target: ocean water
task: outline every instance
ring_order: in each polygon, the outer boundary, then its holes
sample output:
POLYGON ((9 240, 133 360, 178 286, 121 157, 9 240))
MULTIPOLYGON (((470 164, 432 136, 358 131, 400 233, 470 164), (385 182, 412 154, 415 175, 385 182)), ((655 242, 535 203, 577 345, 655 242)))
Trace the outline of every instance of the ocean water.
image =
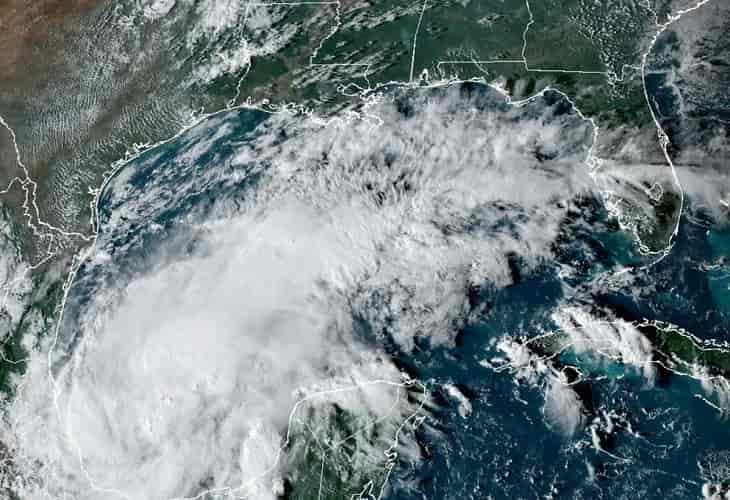
MULTIPOLYGON (((726 261, 730 246, 730 232, 719 226, 698 226, 685 219, 671 254, 650 268, 630 267, 647 262, 636 253, 632 238, 610 221, 598 198, 582 194, 576 198, 574 214, 561 218, 560 237, 550 244, 552 258, 522 256, 518 249, 507 255, 509 280, 498 283, 488 279, 471 283, 465 292, 466 306, 453 315, 454 335, 446 341, 426 331, 417 331, 411 344, 399 341, 396 330, 372 324, 364 315, 357 316, 359 341, 383 353, 403 372, 425 383, 432 397, 424 424, 416 430, 418 459, 403 457, 396 464, 385 499, 516 499, 520 498, 631 499, 675 499, 702 498, 704 485, 730 481, 722 467, 730 453, 730 427, 724 415, 701 398, 714 399, 696 379, 662 370, 650 379, 637 367, 595 352, 564 350, 550 360, 552 368, 572 376, 569 405, 577 405, 581 423, 566 434, 547 414, 548 382, 543 373, 526 378, 496 359, 504 356, 499 343, 506 338, 534 338, 556 329, 555 312, 566 305, 579 306, 599 317, 669 321, 699 337, 729 341, 730 281, 726 261), (456 387, 471 406, 459 412, 459 401, 449 394, 448 387, 456 387), (608 279, 621 269, 628 269, 625 279, 608 279)), ((100 235, 96 255, 81 266, 66 310, 62 352, 73 351, 88 304, 103 291, 110 296, 107 308, 123 300, 123 284, 160 266, 161 251, 172 260, 214 251, 206 245, 206 230, 199 221, 222 220, 254 201, 273 163, 264 149, 243 147, 278 127, 278 120, 296 119, 254 110, 237 110, 213 116, 172 141, 149 150, 118 171, 106 187, 99 206, 100 235), (170 242, 193 228, 193 235, 170 247, 170 242), (220 215, 220 201, 225 199, 227 215, 220 215)), ((273 148, 291 139, 283 126, 261 148, 273 148)), ((520 210, 508 208, 501 222, 503 226, 526 215, 520 210)), ((484 245, 493 245, 504 229, 499 226, 492 241, 485 236, 484 245)), ((485 108, 497 98, 484 88, 485 108)), ((439 91, 423 90, 436 102, 440 97, 439 91)), ((59 367, 68 359, 60 354, 55 360, 59 367)), ((539 357, 529 360, 533 367, 539 364, 539 357)), ((332 184, 332 192, 344 187, 332 184)))
MULTIPOLYGON (((584 381, 578 391, 591 420, 615 422, 609 433, 601 423, 600 450, 593 445, 590 425, 569 438, 547 428, 542 410, 543 397, 539 388, 518 384, 508 372, 496 373, 482 362, 490 356, 490 342, 504 333, 519 331, 530 337, 544 333, 549 310, 553 307, 559 285, 544 272, 531 275, 517 287, 500 290, 490 301, 490 318, 466 328, 456 348, 427 349, 405 356, 421 378, 457 384, 472 400, 473 413, 466 419, 460 417, 448 395, 441 393, 444 403, 434 432, 422 435, 429 458, 425 466, 407 472, 402 482, 397 483, 393 498, 702 498, 701 486, 711 479, 727 481, 727 471, 723 468, 730 445, 730 428, 726 417, 699 398, 705 394, 697 379, 665 372, 651 385, 636 370, 621 363, 563 352, 560 362, 581 369, 584 381)), ((721 305, 715 303, 711 276, 694 270, 688 261, 705 262, 716 252, 730 249, 716 231, 687 230, 681 232, 675 251, 657 267, 656 274, 669 287, 681 287, 679 294, 659 286, 657 291, 637 301, 630 291, 596 298, 598 306, 617 303, 643 317, 668 318, 702 337, 724 338, 726 317, 721 305)))

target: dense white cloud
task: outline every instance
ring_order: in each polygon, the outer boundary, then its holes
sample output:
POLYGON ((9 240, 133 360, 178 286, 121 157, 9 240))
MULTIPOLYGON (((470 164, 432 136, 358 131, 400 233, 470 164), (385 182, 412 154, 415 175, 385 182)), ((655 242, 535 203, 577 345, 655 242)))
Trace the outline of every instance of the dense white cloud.
POLYGON ((495 367, 498 371, 509 370, 513 373, 517 382, 538 388, 543 392, 544 400, 542 411, 548 425, 565 436, 572 436, 583 428, 586 422, 586 416, 584 407, 578 395, 573 389, 566 376, 561 370, 555 368, 550 361, 536 354, 524 343, 516 341, 508 336, 498 342, 496 346, 503 356, 493 359, 488 365, 495 367))
POLYGON ((4 213, 4 207, 0 204, 0 341, 5 340, 7 335, 13 331, 27 306, 28 298, 32 289, 32 283, 29 275, 30 265, 23 260, 20 245, 13 233, 13 226, 4 213))
MULTIPOLYGON (((374 379, 399 380, 400 374, 378 349, 377 340, 385 334, 408 351, 416 336, 428 336, 435 342, 449 342, 466 315, 468 284, 490 282, 500 287, 511 282, 506 253, 517 253, 528 267, 550 257, 560 221, 575 196, 592 194, 593 185, 584 164, 593 134, 589 123, 540 97, 523 107, 508 106, 497 93, 486 91, 467 96, 458 87, 422 90, 393 102, 385 98, 367 112, 379 119, 363 119, 355 112, 330 121, 281 113, 259 127, 257 137, 237 146, 236 162, 223 169, 221 158, 203 159, 215 145, 186 148, 181 157, 154 171, 145 185, 133 186, 128 175, 119 176, 108 189, 110 206, 117 207, 107 223, 70 298, 67 319, 49 357, 54 361, 57 397, 49 399, 46 352, 34 355, 23 392, 8 413, 14 424, 5 437, 17 453, 21 468, 41 466, 42 488, 24 490, 24 498, 40 497, 42 490, 84 498, 166 499, 228 486, 252 499, 271 497, 276 477, 257 478, 274 466, 292 408, 302 394, 324 386, 374 379), (185 193, 215 190, 245 177, 244 172, 258 172, 260 180, 240 194, 218 196, 212 208, 190 210, 162 244, 136 243, 147 250, 141 266, 112 245, 138 231, 160 238, 154 216, 185 199, 185 193), (176 171, 200 167, 189 183, 176 183, 176 171), (377 342, 358 334, 357 322, 366 322, 377 342)), ((546 396, 545 414, 568 435, 583 423, 575 394, 553 373, 546 396)), ((377 417, 385 408, 376 393, 363 392, 350 410, 377 417)), ((405 408, 392 415, 395 423, 409 414, 405 408)), ((189 132, 188 137, 199 138, 201 126, 189 132)))
POLYGON ((273 2, 269 5, 259 2, 243 2, 236 0, 145 0, 131 6, 129 11, 119 18, 119 24, 128 27, 150 24, 163 36, 184 34, 184 44, 191 57, 197 59, 193 73, 193 83, 207 84, 223 76, 234 76, 249 68, 254 58, 271 55, 279 51, 291 40, 293 36, 313 22, 323 23, 326 27, 334 24, 334 12, 325 8, 312 10, 313 14, 307 17, 303 24, 298 11, 310 8, 294 4, 289 5, 273 2), (289 22, 286 17, 295 17, 299 22, 289 22))
POLYGON ((458 387, 452 384, 444 384, 444 388, 447 394, 455 400, 458 404, 458 411, 459 415, 463 418, 467 418, 472 413, 473 409, 471 402, 458 387))
POLYGON ((591 355, 601 362, 610 362, 617 361, 635 369, 644 376, 648 382, 653 384, 656 374, 656 369, 653 362, 653 348, 651 342, 632 323, 619 319, 608 321, 597 319, 587 312, 579 308, 571 307, 563 307, 555 312, 552 316, 553 320, 560 329, 561 333, 567 336, 567 342, 576 353, 591 355))

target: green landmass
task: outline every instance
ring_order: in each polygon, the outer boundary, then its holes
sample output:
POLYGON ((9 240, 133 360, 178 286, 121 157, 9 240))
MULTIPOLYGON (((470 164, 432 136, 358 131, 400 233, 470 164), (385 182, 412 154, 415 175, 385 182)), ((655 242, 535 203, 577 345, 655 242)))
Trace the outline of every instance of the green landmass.
POLYGON ((724 347, 704 345, 701 340, 693 336, 689 332, 669 323, 658 321, 641 323, 637 327, 652 343, 659 357, 666 362, 676 366, 677 360, 681 364, 678 368, 687 370, 691 365, 698 365, 706 369, 709 373, 726 377, 730 376, 730 346, 724 347))
POLYGON ((339 500, 356 496, 366 488, 378 493, 383 488, 388 477, 388 472, 392 465, 385 452, 394 437, 385 435, 392 430, 392 420, 387 418, 382 422, 377 421, 380 416, 355 414, 335 404, 325 407, 308 407, 292 429, 288 450, 290 474, 287 479, 283 498, 287 500, 339 500))

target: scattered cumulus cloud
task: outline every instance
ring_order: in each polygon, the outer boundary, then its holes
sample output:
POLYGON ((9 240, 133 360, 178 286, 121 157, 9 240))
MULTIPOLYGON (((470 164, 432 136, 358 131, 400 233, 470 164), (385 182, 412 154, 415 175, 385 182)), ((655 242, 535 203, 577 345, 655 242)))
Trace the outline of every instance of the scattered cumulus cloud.
POLYGON ((586 422, 586 414, 583 404, 578 395, 573 389, 564 372, 554 366, 551 361, 531 351, 528 345, 505 336, 497 342, 496 348, 502 355, 491 360, 487 363, 499 371, 509 370, 513 375, 517 383, 523 383, 542 391, 544 400, 542 410, 547 425, 564 436, 571 437, 583 428, 586 422))
POLYGON ((586 354, 609 362, 617 361, 633 368, 643 375, 649 383, 653 384, 656 374, 656 368, 653 362, 653 348, 651 342, 630 322, 619 319, 608 321, 596 319, 589 313, 579 308, 571 307, 564 307, 553 313, 552 318, 562 333, 567 336, 567 342, 572 350, 579 354, 586 354))

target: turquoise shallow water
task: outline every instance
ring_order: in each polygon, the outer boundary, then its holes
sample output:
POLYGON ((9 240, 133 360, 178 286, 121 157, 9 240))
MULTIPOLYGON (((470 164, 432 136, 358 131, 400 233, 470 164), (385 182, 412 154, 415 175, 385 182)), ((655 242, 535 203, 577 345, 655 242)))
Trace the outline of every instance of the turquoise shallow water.
POLYGON ((730 271, 727 264, 730 257, 730 231, 723 229, 714 229, 709 231, 708 238, 708 242, 710 246, 710 262, 717 262, 717 268, 708 271, 708 282, 716 307, 725 314, 730 314, 730 271))
MULTIPOLYGON (((546 313, 552 306, 549 301, 534 300, 527 308, 521 294, 506 289, 499 294, 510 298, 490 302, 497 309, 486 323, 468 328, 456 353, 447 350, 419 357, 419 375, 464 385, 473 396, 474 412, 467 422, 454 415, 453 407, 442 410, 439 428, 444 433, 425 437, 433 456, 426 466, 412 475, 419 478, 419 486, 411 490, 408 482, 398 486, 396 498, 666 498, 702 498, 701 486, 708 478, 708 469, 697 466, 724 456, 730 448, 730 428, 725 417, 697 396, 707 396, 699 381, 670 373, 660 373, 656 381, 651 384, 634 368, 593 355, 578 354, 568 349, 560 357, 560 363, 580 368, 585 381, 576 388, 588 412, 588 420, 611 418, 615 426, 609 434, 603 426, 599 434, 602 450, 597 450, 591 443, 590 426, 570 438, 565 438, 547 428, 540 410, 544 403, 540 389, 516 385, 508 374, 491 371, 479 363, 485 358, 485 347, 497 332, 512 329, 513 318, 520 317, 520 326, 535 336, 544 330, 546 313)), ((662 316, 655 311, 674 311, 674 318, 703 331, 698 325, 722 324, 726 319, 706 297, 709 292, 702 292, 702 281, 680 264, 689 258, 681 252, 698 247, 689 243, 689 239, 700 235, 689 232, 678 244, 679 251, 667 260, 659 274, 673 276, 666 286, 684 279, 683 290, 700 296, 691 307, 697 316, 681 315, 688 307, 683 301, 661 302, 673 293, 651 293, 637 301, 633 289, 596 299, 596 307, 620 307, 638 314, 662 316)), ((525 288, 545 287, 545 275, 538 274, 526 279, 525 288)))
MULTIPOLYGON (((414 350, 405 349, 387 336, 362 338, 387 354, 404 371, 428 384, 435 400, 427 422, 418 432, 421 459, 415 465, 404 460, 394 471, 387 499, 506 499, 529 498, 683 499, 700 497, 703 482, 716 479, 699 465, 730 452, 730 425, 717 411, 697 396, 706 394, 695 379, 662 372, 652 384, 632 368, 594 356, 565 351, 555 362, 559 368, 571 367, 583 374, 574 391, 581 402, 584 424, 569 437, 546 425, 544 386, 520 382, 509 370, 498 371, 484 361, 498 355, 494 344, 505 335, 535 337, 555 328, 550 315, 566 300, 602 314, 629 320, 660 319, 680 325, 699 337, 729 339, 730 282, 724 262, 709 273, 705 268, 730 253, 730 232, 682 224, 678 241, 670 256, 649 270, 637 271, 625 285, 597 286, 597 279, 638 261, 629 236, 616 230, 596 200, 586 200, 575 220, 564 220, 564 238, 554 244, 554 258, 529 267, 518 259, 511 260, 512 283, 505 287, 480 282, 467 292, 469 305, 453 344, 434 344, 425 336, 416 339, 414 350), (443 384, 457 385, 474 408, 467 418, 461 417, 443 384), (559 272, 567 265, 579 270, 566 279, 559 272)), ((113 264, 84 264, 68 306, 67 325, 74 325, 87 300, 113 277, 120 282, 149 269, 151 256, 192 218, 204 218, 217 199, 245 200, 255 192, 260 179, 266 175, 266 162, 254 160, 248 167, 233 167, 238 146, 256 137, 257 127, 268 126, 269 114, 246 110, 218 115, 171 142, 145 154, 124 168, 110 183, 100 205, 101 231, 100 244, 113 258, 113 264), (189 160, 191 150, 206 141, 205 153, 189 160), (242 169, 237 176, 223 175, 235 168, 242 169)), ((195 252, 195 239, 179 250, 181 255, 195 252)), ((63 340, 71 345, 75 338, 71 334, 63 340)), ((285 130, 276 139, 287 141, 285 130)))

